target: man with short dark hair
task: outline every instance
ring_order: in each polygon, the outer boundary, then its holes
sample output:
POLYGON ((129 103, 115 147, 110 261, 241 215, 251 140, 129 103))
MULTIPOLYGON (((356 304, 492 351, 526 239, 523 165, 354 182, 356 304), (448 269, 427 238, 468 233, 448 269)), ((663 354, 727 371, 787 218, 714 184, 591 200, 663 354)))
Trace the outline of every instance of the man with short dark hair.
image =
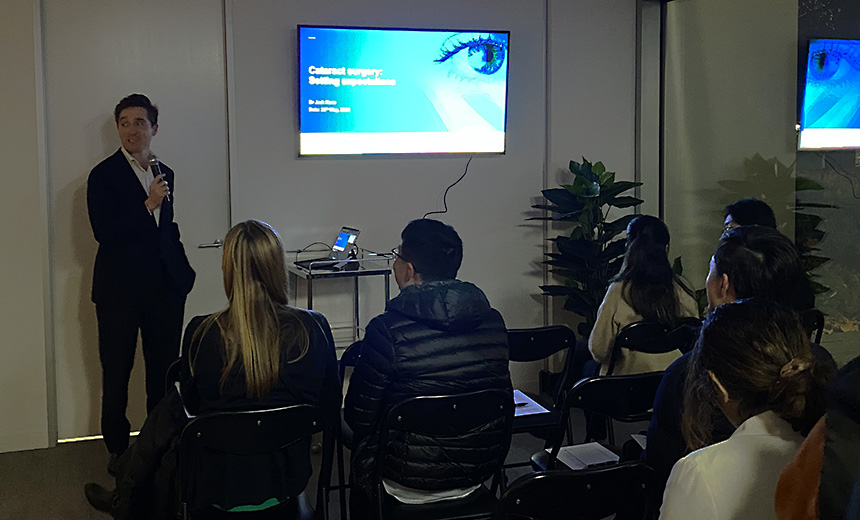
POLYGON ((475 490, 490 476, 485 469, 508 450, 510 438, 504 431, 485 431, 448 443, 442 442, 429 446, 410 447, 408 442, 404 453, 380 452, 378 444, 380 421, 392 405, 410 397, 471 392, 488 389, 512 390, 508 366, 507 331, 501 315, 491 307, 482 291, 472 284, 455 279, 462 260, 462 242, 454 229, 436 220, 420 219, 410 223, 403 231, 401 245, 395 250, 394 275, 401 292, 387 304, 386 311, 369 322, 346 398, 345 417, 354 432, 351 505, 354 520, 365 516, 368 501, 375 496, 369 479, 374 472, 381 469, 385 491, 403 503, 426 503, 461 498, 475 490))
POLYGON ((113 112, 122 147, 91 170, 87 185, 87 206, 92 229, 99 246, 93 273, 92 301, 96 304, 99 340, 99 353, 102 369, 102 399, 101 424, 103 437, 110 453, 109 471, 115 471, 114 463, 128 446, 130 425, 126 417, 129 378, 132 368, 139 332, 141 337, 146 371, 147 412, 151 411, 164 395, 166 369, 178 357, 186 295, 191 291, 195 276, 186 256, 173 215, 174 172, 166 165, 158 163, 150 148, 151 139, 158 132, 158 110, 145 95, 133 94, 119 101, 113 112))
POLYGON ((736 227, 757 225, 776 229, 777 227, 775 216, 771 207, 766 203, 758 199, 752 198, 745 198, 737 201, 725 207, 724 212, 724 231, 727 232, 736 227))

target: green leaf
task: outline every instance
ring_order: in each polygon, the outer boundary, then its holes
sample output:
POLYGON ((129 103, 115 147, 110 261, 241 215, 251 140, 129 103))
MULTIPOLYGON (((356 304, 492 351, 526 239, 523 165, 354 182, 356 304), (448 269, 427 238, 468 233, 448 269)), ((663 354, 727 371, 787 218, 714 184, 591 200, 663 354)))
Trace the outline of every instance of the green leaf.
POLYGON ((679 256, 674 259, 672 266, 672 269, 673 273, 677 276, 682 276, 683 274, 683 268, 682 261, 680 256, 679 256))
POLYGON ((574 174, 577 179, 583 179, 588 182, 599 184, 599 178, 593 171, 592 164, 583 157, 582 165, 574 161, 570 161, 569 170, 574 174))
POLYGON ((606 171, 604 164, 600 161, 599 161, 593 165, 592 170, 595 174, 599 177, 605 173, 606 171))
POLYGON ((555 267, 576 272, 575 276, 570 276, 570 278, 578 279, 586 276, 591 269, 586 260, 570 256, 565 257, 563 256, 560 258, 556 258, 548 260, 544 260, 542 263, 555 267))
POLYGON ((806 254, 799 257, 802 269, 806 272, 811 271, 830 261, 831 259, 826 257, 822 257, 813 255, 806 254))
POLYGON ((798 176, 795 180, 795 187, 796 191, 821 190, 825 189, 822 185, 808 178, 798 176))
POLYGON ((563 188, 554 188, 550 189, 542 190, 543 196, 550 202, 558 206, 562 211, 567 212, 573 211, 577 209, 581 209, 583 202, 579 201, 576 196, 568 190, 563 188))
POLYGON ((567 299, 563 307, 567 310, 571 310, 585 317, 590 313, 591 309, 598 305, 591 296, 588 291, 580 290, 581 289, 568 288, 573 290, 567 295, 567 299))
POLYGON ((570 192, 580 197, 587 198, 593 198, 600 195, 600 186, 598 182, 588 180, 583 176, 579 176, 575 178, 574 182, 569 189, 570 192))
POLYGON ((828 292, 832 289, 822 284, 815 281, 810 281, 810 283, 812 287, 815 294, 823 294, 828 292))
POLYGON ((608 245, 598 257, 601 262, 608 262, 624 254, 626 246, 626 240, 617 240, 608 244, 608 245))
POLYGON ((805 229, 813 229, 817 227, 823 220, 823 218, 817 215, 805 213, 795 213, 795 222, 797 227, 805 229))
POLYGON ((621 231, 626 230, 627 226, 632 220, 638 216, 638 215, 633 214, 623 216, 616 220, 612 222, 604 223, 604 232, 621 231))
POLYGON ((642 199, 637 198, 628 196, 622 197, 616 197, 606 202, 610 205, 617 208, 625 208, 629 207, 636 206, 644 202, 642 199))
POLYGON ((642 185, 642 182, 622 181, 618 181, 601 190, 601 202, 614 198, 615 196, 628 190, 642 185))
POLYGON ((554 285, 548 285, 546 286, 540 286, 543 292, 543 294, 551 296, 567 296, 576 292, 583 292, 577 288, 564 286, 554 285))
POLYGON ((623 264, 623 257, 619 257, 607 264, 607 280, 617 275, 621 268, 623 264))
POLYGON ((557 237, 554 241, 559 251, 562 255, 586 260, 595 258, 600 252, 600 247, 599 243, 590 240, 582 239, 571 239, 564 237, 557 237))
POLYGON ((830 204, 820 203, 815 203, 798 201, 796 204, 796 209, 820 208, 825 209, 839 209, 839 206, 830 204))

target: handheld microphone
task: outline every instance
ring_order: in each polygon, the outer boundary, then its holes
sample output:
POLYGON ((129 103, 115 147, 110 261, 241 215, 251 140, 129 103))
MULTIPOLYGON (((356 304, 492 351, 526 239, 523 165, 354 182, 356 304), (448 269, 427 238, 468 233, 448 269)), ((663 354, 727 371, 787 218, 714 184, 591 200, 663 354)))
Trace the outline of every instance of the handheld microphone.
MULTIPOLYGON (((154 156, 152 156, 149 161, 149 165, 154 177, 162 174, 160 166, 160 161, 154 156)), ((165 199, 170 202, 170 196, 165 194, 165 199)))

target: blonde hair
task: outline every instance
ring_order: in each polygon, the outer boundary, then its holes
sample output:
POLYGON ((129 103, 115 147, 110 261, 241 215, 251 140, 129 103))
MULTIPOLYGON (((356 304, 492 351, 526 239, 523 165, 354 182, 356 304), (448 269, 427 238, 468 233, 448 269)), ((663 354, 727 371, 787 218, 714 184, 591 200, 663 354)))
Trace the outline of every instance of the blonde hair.
POLYGON ((225 358, 220 384, 224 387, 234 366, 241 360, 246 382, 246 393, 249 397, 262 398, 270 393, 278 378, 283 343, 288 362, 294 362, 303 357, 309 346, 309 334, 296 311, 288 306, 288 286, 284 250, 277 232, 266 223, 254 220, 249 220, 233 226, 225 238, 222 262, 224 288, 229 302, 227 308, 206 318, 195 332, 191 342, 204 336, 213 323, 218 324, 223 342, 225 358))

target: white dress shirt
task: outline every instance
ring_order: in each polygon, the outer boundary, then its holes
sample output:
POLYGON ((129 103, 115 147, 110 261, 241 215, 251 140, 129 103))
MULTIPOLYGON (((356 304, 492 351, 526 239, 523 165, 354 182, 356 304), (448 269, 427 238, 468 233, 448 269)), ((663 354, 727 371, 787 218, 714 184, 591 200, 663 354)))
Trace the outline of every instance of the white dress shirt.
POLYGON ((779 476, 784 467, 792 460, 803 440, 802 436, 793 430, 790 424, 773 412, 768 411, 748 419, 725 441, 697 450, 677 462, 673 468, 667 484, 660 516, 661 520, 691 519, 700 520, 723 519, 742 520, 775 520, 774 496, 779 476))
MULTIPOLYGON (((121 147, 122 152, 126 158, 142 185, 148 198, 150 191, 150 186, 154 178, 148 163, 145 169, 143 167, 124 147, 121 147)), ((156 225, 159 225, 160 213, 160 206, 151 212, 151 213, 155 219, 156 225)))

